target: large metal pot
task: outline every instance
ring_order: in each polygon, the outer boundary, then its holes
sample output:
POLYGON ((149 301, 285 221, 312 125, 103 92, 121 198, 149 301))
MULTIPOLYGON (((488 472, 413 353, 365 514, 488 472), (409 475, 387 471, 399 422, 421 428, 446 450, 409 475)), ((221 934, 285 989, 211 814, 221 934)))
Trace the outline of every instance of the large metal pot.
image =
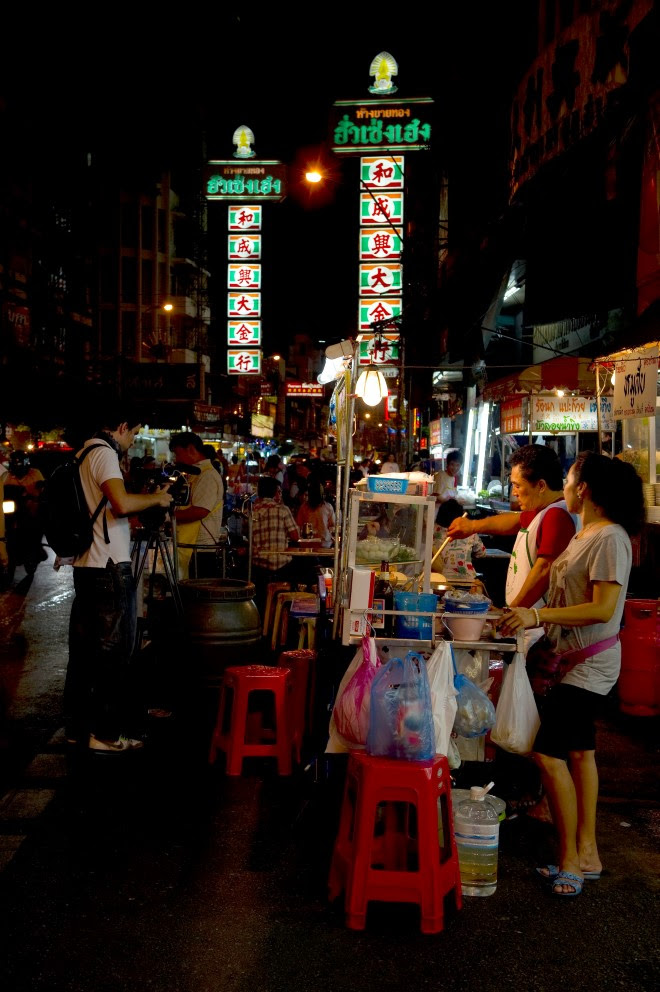
POLYGON ((191 661, 205 683, 214 687, 219 686, 225 669, 228 665, 253 664, 260 661, 261 631, 261 618, 254 602, 255 588, 253 583, 241 580, 212 578, 183 580, 178 583, 184 610, 184 620, 191 651, 191 661))

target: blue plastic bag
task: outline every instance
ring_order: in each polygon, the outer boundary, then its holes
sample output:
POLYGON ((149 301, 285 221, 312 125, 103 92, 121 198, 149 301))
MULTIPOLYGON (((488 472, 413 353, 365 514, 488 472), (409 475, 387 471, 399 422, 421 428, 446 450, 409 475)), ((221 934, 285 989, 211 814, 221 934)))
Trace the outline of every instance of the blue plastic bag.
POLYGON ((424 659, 416 652, 410 652, 403 658, 393 658, 376 673, 371 686, 371 707, 366 749, 370 755, 417 761, 432 760, 435 754, 435 738, 430 687, 424 659))

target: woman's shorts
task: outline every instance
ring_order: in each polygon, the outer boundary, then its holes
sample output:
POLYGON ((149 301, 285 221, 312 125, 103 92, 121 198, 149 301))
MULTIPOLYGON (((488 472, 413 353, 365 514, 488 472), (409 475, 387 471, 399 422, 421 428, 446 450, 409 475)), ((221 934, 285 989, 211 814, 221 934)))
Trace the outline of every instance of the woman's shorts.
POLYGON ((541 725, 534 742, 533 751, 550 756, 567 760, 569 752, 595 750, 595 721, 605 697, 573 685, 559 684, 550 691, 540 706, 541 725))

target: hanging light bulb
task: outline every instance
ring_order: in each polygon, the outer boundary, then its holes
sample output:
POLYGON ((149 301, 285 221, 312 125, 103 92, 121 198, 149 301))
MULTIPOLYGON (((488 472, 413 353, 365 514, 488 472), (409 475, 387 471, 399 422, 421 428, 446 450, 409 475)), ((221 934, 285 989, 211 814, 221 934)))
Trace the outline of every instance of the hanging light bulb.
POLYGON ((356 395, 364 400, 366 405, 371 406, 377 405, 380 401, 388 396, 388 388, 384 377, 381 372, 375 369, 369 369, 362 372, 357 381, 355 389, 356 395))

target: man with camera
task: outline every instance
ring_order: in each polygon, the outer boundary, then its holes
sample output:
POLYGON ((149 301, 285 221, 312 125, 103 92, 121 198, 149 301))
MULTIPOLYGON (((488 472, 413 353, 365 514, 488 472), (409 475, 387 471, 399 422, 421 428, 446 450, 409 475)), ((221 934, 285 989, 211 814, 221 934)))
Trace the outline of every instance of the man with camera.
POLYGON ((191 494, 189 506, 176 506, 175 515, 177 534, 179 577, 183 579, 190 577, 215 577, 218 573, 217 546, 222 529, 224 494, 223 480, 204 451, 204 445, 200 437, 191 431, 171 435, 170 446, 177 466, 190 475, 191 494))
POLYGON ((85 442, 83 449, 94 446, 80 466, 80 478, 90 517, 105 498, 102 510, 94 519, 92 545, 73 560, 75 598, 72 606, 69 636, 69 660, 65 682, 63 704, 67 740, 98 753, 119 753, 142 748, 142 740, 132 736, 140 726, 139 702, 134 669, 131 663, 136 639, 136 592, 131 562, 129 517, 154 507, 168 509, 172 499, 166 488, 150 494, 127 493, 119 461, 129 449, 141 427, 136 417, 122 405, 112 409, 106 407, 99 421, 101 429, 85 442))

